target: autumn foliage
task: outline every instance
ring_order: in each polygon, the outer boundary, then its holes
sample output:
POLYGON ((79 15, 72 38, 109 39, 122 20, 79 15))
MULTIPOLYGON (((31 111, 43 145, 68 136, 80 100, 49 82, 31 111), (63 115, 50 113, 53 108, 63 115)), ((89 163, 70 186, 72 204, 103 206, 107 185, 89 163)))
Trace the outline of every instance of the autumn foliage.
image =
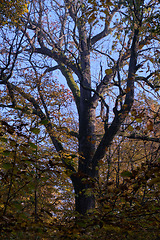
POLYGON ((0 23, 1 27, 6 24, 13 25, 15 25, 20 24, 20 20, 23 14, 27 12, 28 12, 27 5, 28 2, 25 0, 20 0, 22 1, 16 0, 9 1, 7 0, 1 0, 0 5, 0 23))

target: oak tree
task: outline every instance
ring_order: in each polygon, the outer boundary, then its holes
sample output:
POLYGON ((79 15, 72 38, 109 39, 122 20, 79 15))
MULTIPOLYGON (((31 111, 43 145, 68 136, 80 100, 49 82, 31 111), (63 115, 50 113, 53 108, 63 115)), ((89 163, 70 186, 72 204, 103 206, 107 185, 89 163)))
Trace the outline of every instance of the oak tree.
MULTIPOLYGON (((159 1, 138 1, 133 0, 117 1, 74 1, 70 0, 58 1, 49 1, 33 0, 30 4, 29 15, 23 17, 19 29, 3 29, 1 37, 2 44, 1 75, 0 82, 3 87, 3 101, 1 107, 6 109, 10 108, 38 116, 39 120, 44 126, 56 151, 59 155, 73 186, 75 194, 75 210, 84 215, 87 211, 95 208, 94 186, 98 179, 100 164, 113 140, 119 133, 132 108, 134 101, 142 91, 146 94, 148 88, 158 96, 159 84, 159 24, 158 19, 159 1), (78 118, 78 133, 73 125, 56 127, 59 121, 54 119, 54 112, 52 104, 54 100, 52 93, 55 83, 52 79, 58 79, 63 82, 65 81, 72 94, 77 112, 75 116, 75 122, 78 118), (101 133, 98 137, 97 126, 100 120, 103 125, 101 133), (67 132, 67 142, 64 137, 58 136, 56 132, 62 133, 67 132), (76 157, 72 156, 75 151, 76 157)), ((63 98, 63 90, 59 100, 63 98)))

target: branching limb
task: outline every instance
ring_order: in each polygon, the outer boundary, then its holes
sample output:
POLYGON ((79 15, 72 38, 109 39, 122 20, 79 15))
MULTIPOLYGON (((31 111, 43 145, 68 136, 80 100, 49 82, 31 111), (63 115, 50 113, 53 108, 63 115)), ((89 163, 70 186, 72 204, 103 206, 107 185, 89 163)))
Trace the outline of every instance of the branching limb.
POLYGON ((157 72, 158 71, 150 73, 147 77, 137 77, 136 76, 135 81, 144 81, 147 85, 153 89, 153 90, 158 89, 160 88, 160 85, 154 86, 150 81, 149 83, 149 78, 156 74, 157 72))
POLYGON ((80 108, 80 91, 78 85, 76 84, 72 74, 71 69, 67 68, 64 64, 60 63, 60 69, 62 73, 66 79, 68 87, 69 87, 72 92, 77 108, 79 114, 80 108))
POLYGON ((116 61, 108 54, 98 50, 98 49, 93 48, 93 50, 107 57, 115 64, 116 64, 116 61))
POLYGON ((99 99, 104 95, 108 87, 108 85, 111 79, 112 79, 114 75, 113 71, 110 75, 105 75, 102 81, 97 85, 96 90, 93 90, 94 94, 91 100, 91 103, 96 105, 97 104, 98 104, 99 99))
POLYGON ((139 31, 137 28, 134 32, 134 35, 131 48, 131 54, 129 66, 127 83, 127 87, 128 91, 126 94, 125 101, 120 111, 119 112, 116 108, 115 116, 109 128, 106 130, 104 135, 98 147, 92 160, 92 168, 94 172, 96 168, 98 164, 99 160, 103 158, 104 157, 106 152, 106 148, 110 145, 114 137, 117 133, 119 130, 121 125, 125 119, 129 112, 132 106, 134 99, 134 84, 135 76, 137 61, 137 55, 138 37, 139 31))
POLYGON ((10 83, 8 81, 6 85, 9 93, 9 97, 10 96, 12 102, 12 106, 15 107, 16 105, 16 101, 14 95, 13 89, 10 83))
POLYGON ((47 67, 45 71, 44 72, 45 75, 46 73, 54 71, 60 69, 60 67, 61 66, 57 65, 53 67, 47 67))
POLYGON ((62 47, 64 42, 65 46, 66 44, 65 30, 67 19, 67 18, 69 14, 66 7, 65 8, 65 12, 62 16, 58 14, 60 22, 61 22, 61 27, 59 37, 59 42, 58 44, 61 49, 62 47))
MULTIPOLYGON (((51 122, 49 121, 48 120, 46 116, 41 109, 38 103, 33 96, 28 93, 25 93, 22 89, 17 86, 16 86, 11 83, 10 82, 11 88, 15 91, 17 91, 21 96, 27 100, 32 104, 34 108, 34 112, 32 112, 33 115, 33 113, 40 117, 41 120, 47 120, 48 122, 45 126, 48 133, 54 146, 55 146, 57 152, 58 152, 62 159, 62 161, 66 168, 67 169, 73 172, 76 172, 73 166, 67 162, 66 162, 64 157, 63 159, 63 154, 65 151, 65 150, 62 145, 60 141, 53 135, 53 127, 51 122)), ((22 110, 21 108, 20 110, 22 110)), ((13 106, 12 107, 13 109, 13 106)))
MULTIPOLYGON (((82 82, 80 82, 80 84, 82 88, 87 90, 91 92, 95 92, 93 93, 97 96, 97 100, 99 100, 100 98, 103 108, 105 105, 106 110, 105 119, 103 119, 105 123, 105 127, 107 126, 109 114, 109 107, 105 101, 105 100, 102 94, 101 94, 97 91, 94 89, 84 86, 82 82)), ((97 104, 96 102, 95 104, 95 99, 93 100, 91 100, 90 105, 93 106, 97 104)))
POLYGON ((48 120, 50 120, 50 116, 48 111, 47 106, 44 100, 41 90, 41 80, 45 74, 45 71, 39 78, 36 70, 36 69, 33 63, 32 62, 31 60, 30 63, 32 66, 32 67, 34 70, 36 77, 37 83, 37 87, 40 98, 46 114, 48 120))
POLYGON ((16 33, 14 38, 13 39, 9 52, 8 60, 6 66, 3 68, 1 68, 0 73, 0 80, 2 81, 6 81, 6 82, 11 78, 15 65, 19 52, 19 51, 21 47, 22 42, 26 31, 26 26, 24 32, 22 35, 18 44, 18 46, 14 55, 13 54, 13 49, 14 42, 17 36, 17 33, 16 33), (12 55, 13 55, 13 62, 11 59, 12 55), (7 75, 5 72, 7 69, 7 75), (10 64, 11 66, 9 69, 10 64), (12 63, 10 62, 12 61, 12 63))
POLYGON ((124 137, 137 140, 149 141, 153 142, 160 143, 160 138, 157 138, 145 136, 133 133, 133 134, 126 136, 123 135, 123 137, 124 137))
MULTIPOLYGON (((45 47, 39 48, 35 48, 34 51, 35 53, 39 53, 45 56, 51 57, 53 59, 59 64, 60 62, 64 64, 71 69, 72 69, 72 70, 79 78, 79 74, 80 75, 75 63, 67 58, 63 53, 64 52, 60 49, 57 49, 56 45, 54 45, 53 48, 53 50, 51 50, 45 47)), ((28 51, 27 49, 26 51, 28 51)))
POLYGON ((110 14, 106 16, 105 27, 104 25, 104 30, 99 33, 91 38, 90 43, 92 47, 96 42, 97 42, 108 35, 110 33, 111 29, 110 30, 109 26, 114 15, 120 7, 120 5, 116 7, 111 11, 111 12, 110 14))

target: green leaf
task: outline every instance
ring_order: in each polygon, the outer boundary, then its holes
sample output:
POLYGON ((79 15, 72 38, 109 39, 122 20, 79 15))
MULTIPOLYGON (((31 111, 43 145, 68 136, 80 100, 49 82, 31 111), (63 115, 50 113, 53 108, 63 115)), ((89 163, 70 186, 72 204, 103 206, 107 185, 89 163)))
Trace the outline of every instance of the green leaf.
POLYGON ((41 120, 39 123, 43 125, 47 125, 49 121, 46 119, 45 120, 41 120))
POLYGON ((10 140, 10 145, 12 146, 16 146, 17 142, 14 140, 10 140))
POLYGON ((40 129, 38 128, 31 128, 31 130, 30 128, 31 132, 36 133, 34 134, 39 134, 40 133, 40 129))
POLYGON ((5 152, 4 150, 2 154, 5 156, 9 156, 11 152, 9 150, 5 150, 5 152))
POLYGON ((22 209, 21 202, 19 201, 13 201, 12 203, 14 207, 18 210, 21 210, 22 209))
POLYGON ((6 138, 0 137, 0 141, 8 143, 7 142, 8 140, 6 138))
POLYGON ((76 223, 78 224, 77 225, 81 226, 79 227, 84 227, 85 228, 86 227, 86 223, 81 221, 76 223))
POLYGON ((29 143, 30 147, 31 147, 35 149, 37 149, 37 147, 34 143, 30 142, 29 143))
POLYGON ((123 178, 128 177, 132 177, 132 173, 128 171, 123 171, 121 174, 121 175, 123 178))
POLYGON ((10 163, 3 163, 2 166, 2 168, 7 170, 12 168, 12 164, 10 163))

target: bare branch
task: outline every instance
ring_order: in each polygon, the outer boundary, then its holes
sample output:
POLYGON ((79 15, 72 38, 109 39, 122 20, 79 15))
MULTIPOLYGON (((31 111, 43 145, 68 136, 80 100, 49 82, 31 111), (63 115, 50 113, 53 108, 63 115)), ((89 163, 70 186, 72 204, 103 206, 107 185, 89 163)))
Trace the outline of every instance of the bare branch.
POLYGON ((149 141, 154 142, 160 143, 160 138, 149 137, 147 136, 139 135, 134 133, 132 134, 127 136, 123 135, 123 137, 124 137, 137 140, 149 141))
POLYGON ((45 47, 41 48, 35 48, 34 51, 35 53, 39 53, 46 56, 50 57, 55 60, 58 64, 63 63, 68 67, 78 76, 80 75, 80 74, 77 68, 75 63, 74 62, 70 60, 64 55, 62 50, 57 48, 56 44, 54 47, 53 45, 53 50, 51 50, 45 47))
POLYGON ((135 81, 143 81, 154 90, 160 88, 160 85, 156 86, 154 86, 150 81, 149 83, 149 78, 153 76, 153 75, 157 73, 157 71, 155 72, 150 73, 147 77, 137 77, 136 76, 135 81))
POLYGON ((60 64, 60 69, 62 73, 66 79, 68 86, 72 92, 77 108, 79 114, 80 108, 80 91, 78 85, 76 84, 71 71, 69 68, 65 67, 65 65, 61 63, 60 64))
POLYGON ((108 57, 113 63, 117 63, 115 61, 109 54, 105 53, 102 52, 97 49, 93 48, 93 50, 103 55, 108 57))
POLYGON ((109 27, 110 24, 113 17, 116 12, 120 7, 120 4, 118 7, 114 8, 110 14, 111 15, 107 15, 106 18, 104 29, 104 30, 99 33, 91 38, 91 42, 90 40, 91 46, 92 46, 97 42, 108 35, 113 29, 111 30, 109 27))
POLYGON ((59 67, 61 66, 57 65, 53 67, 49 67, 44 71, 44 75, 45 74, 49 72, 55 71, 56 70, 61 68, 59 67))

